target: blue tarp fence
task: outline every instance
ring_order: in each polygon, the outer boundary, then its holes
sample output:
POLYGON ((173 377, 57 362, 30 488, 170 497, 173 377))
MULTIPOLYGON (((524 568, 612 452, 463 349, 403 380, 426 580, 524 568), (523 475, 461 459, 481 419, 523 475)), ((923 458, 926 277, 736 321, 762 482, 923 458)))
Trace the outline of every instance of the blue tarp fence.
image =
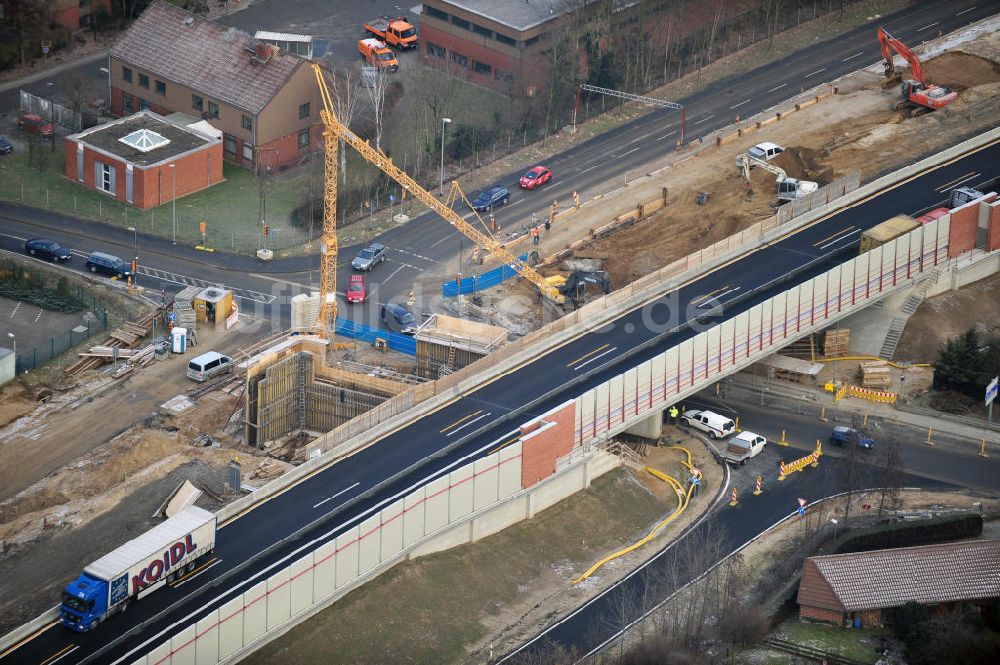
POLYGON ((412 356, 416 355, 416 342, 414 338, 406 335, 378 328, 373 328, 338 316, 335 325, 335 330, 338 335, 355 339, 372 345, 378 336, 386 340, 390 349, 412 356))
MULTIPOLYGON (((442 296, 447 297, 452 297, 471 294, 497 285, 508 279, 517 275, 517 271, 509 265, 505 264, 497 268, 485 272, 476 276, 463 277, 459 286, 458 279, 442 283, 442 296)), ((521 261, 527 261, 528 254, 524 253, 519 257, 521 261)))

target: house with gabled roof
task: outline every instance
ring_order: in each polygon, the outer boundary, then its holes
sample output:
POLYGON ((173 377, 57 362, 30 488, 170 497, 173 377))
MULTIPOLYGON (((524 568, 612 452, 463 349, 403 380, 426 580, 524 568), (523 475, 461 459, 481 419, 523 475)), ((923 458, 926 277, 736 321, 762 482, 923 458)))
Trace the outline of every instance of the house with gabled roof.
POLYGON ((321 146, 322 125, 319 115, 321 100, 310 63, 301 56, 283 51, 244 32, 195 15, 162 0, 154 0, 108 54, 112 113, 122 116, 147 109, 164 116, 174 112, 201 117, 222 133, 224 158, 259 172, 265 169, 281 169, 297 163, 321 146))
POLYGON ((797 599, 802 619, 848 625, 859 619, 863 625, 882 625, 889 618, 886 612, 912 602, 935 608, 945 609, 963 602, 978 603, 1000 598, 1000 540, 979 540, 813 557, 806 558, 797 599))

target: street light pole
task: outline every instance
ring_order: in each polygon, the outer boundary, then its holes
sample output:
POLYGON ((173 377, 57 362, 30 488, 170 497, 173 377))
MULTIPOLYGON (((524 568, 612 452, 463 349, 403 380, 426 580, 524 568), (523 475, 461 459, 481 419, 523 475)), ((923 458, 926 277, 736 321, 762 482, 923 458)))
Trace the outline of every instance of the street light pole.
POLYGON ((442 117, 441 151, 439 187, 439 195, 443 196, 443 180, 444 158, 445 132, 445 125, 451 122, 451 119, 446 117, 442 117))
POLYGON ((169 165, 172 176, 172 210, 173 230, 172 241, 175 246, 176 244, 176 178, 175 163, 169 165))
POLYGON ((138 276, 138 258, 139 260, 137 249, 137 227, 128 227, 128 230, 133 232, 133 254, 134 258, 133 267, 132 283, 137 286, 138 276))
POLYGON ((54 108, 53 91, 54 82, 47 82, 49 94, 50 110, 50 123, 52 124, 53 132, 50 140, 51 144, 51 151, 54 152, 55 136, 54 108))

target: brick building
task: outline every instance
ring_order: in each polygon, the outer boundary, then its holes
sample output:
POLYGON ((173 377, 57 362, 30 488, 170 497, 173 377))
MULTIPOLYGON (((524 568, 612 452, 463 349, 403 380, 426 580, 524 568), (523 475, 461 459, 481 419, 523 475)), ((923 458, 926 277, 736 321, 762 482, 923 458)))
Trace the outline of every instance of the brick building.
POLYGON ((131 116, 94 127, 68 137, 65 142, 66 158, 66 177, 141 209, 154 207, 221 182, 223 178, 223 159, 222 140, 218 132, 202 121, 187 125, 161 116, 150 111, 142 111, 131 116))
POLYGON ((806 558, 797 599, 800 606, 800 618, 843 625, 849 624, 859 618, 864 625, 883 625, 889 617, 885 611, 913 602, 944 609, 961 602, 974 602, 1000 598, 1000 540, 970 541, 806 558))
POLYGON ((280 169, 296 163, 319 146, 322 129, 319 113, 321 102, 313 71, 305 59, 258 40, 243 32, 193 15, 161 0, 154 0, 108 55, 112 113, 123 115, 146 109, 165 115, 172 112, 199 115, 223 133, 223 153, 226 160, 257 170, 264 168, 280 169))
POLYGON ((77 30, 81 28, 86 28, 92 25, 94 13, 102 9, 109 15, 111 11, 111 0, 51 0, 50 8, 53 21, 71 30, 77 30))

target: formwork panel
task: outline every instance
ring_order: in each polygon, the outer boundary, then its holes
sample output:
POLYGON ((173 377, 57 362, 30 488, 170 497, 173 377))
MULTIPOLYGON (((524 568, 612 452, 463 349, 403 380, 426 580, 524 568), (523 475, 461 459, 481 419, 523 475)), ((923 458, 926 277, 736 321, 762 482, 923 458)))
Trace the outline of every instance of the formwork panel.
POLYGON ((314 603, 315 584, 314 551, 293 562, 289 569, 290 611, 293 616, 306 609, 314 603))
POLYGON ((623 393, 623 413, 625 417, 634 416, 638 411, 637 388, 637 368, 633 368, 626 371, 622 377, 623 393))
POLYGON ((518 441, 498 452, 499 466, 498 486, 500 498, 506 498, 521 491, 522 467, 522 443, 518 441))
POLYGON ((243 606, 244 602, 243 596, 239 596, 227 602, 219 608, 219 647, 218 652, 220 661, 227 658, 241 649, 244 643, 244 610, 243 606))
POLYGON ((495 453, 475 461, 473 466, 474 476, 473 486, 474 510, 479 510, 498 501, 499 479, 499 454, 495 453))
POLYGON ((449 477, 445 476, 434 480, 427 484, 426 488, 425 529, 425 534, 431 534, 449 524, 449 477))
POLYGON ((336 564, 336 584, 338 588, 348 585, 359 577, 359 556, 358 552, 359 546, 358 539, 360 531, 359 526, 355 526, 336 538, 337 549, 336 564))
POLYGON ((244 607, 243 640, 244 645, 249 644, 264 635, 267 629, 267 580, 263 580, 253 586, 243 594, 244 607))
POLYGON ((640 364, 636 369, 636 383, 637 405, 637 411, 642 411, 651 407, 653 394, 652 393, 651 376, 652 360, 648 360, 640 364))
POLYGON ((170 646, 169 651, 169 661, 170 665, 196 665, 197 661, 196 646, 196 626, 190 625, 180 631, 168 640, 170 646))
POLYGON ((404 497, 403 536, 403 546, 407 548, 419 541, 425 534, 425 488, 421 488, 404 497))
POLYGON ((197 639, 195 644, 196 662, 200 664, 213 664, 219 662, 220 658, 220 610, 214 609, 196 623, 196 629, 197 639))
POLYGON ((290 618, 291 601, 289 584, 290 578, 290 570, 286 567, 269 577, 267 581, 268 594, 266 603, 267 613, 267 630, 272 630, 290 618))
POLYGON ((454 522, 471 513, 474 505, 473 464, 467 464, 449 473, 450 486, 448 494, 449 500, 449 523, 454 522))
POLYGON ((609 426, 609 387, 606 382, 594 387, 594 399, 595 429, 599 436, 607 431, 609 426))
POLYGON ((386 560, 400 553, 403 546, 403 531, 404 499, 399 499, 381 511, 381 560, 386 560))
POLYGON ((611 378, 607 383, 608 387, 609 409, 609 428, 619 424, 624 420, 624 388, 622 375, 618 375, 611 378))
POLYGON ((379 514, 375 514, 363 521, 359 526, 359 541, 358 545, 359 559, 359 572, 363 574, 378 565, 381 560, 380 536, 381 524, 381 518, 379 514))
POLYGON ((335 540, 324 543, 313 552, 313 559, 315 566, 313 573, 314 590, 313 595, 316 600, 323 598, 333 593, 336 587, 336 566, 337 558, 336 553, 337 545, 335 540))

